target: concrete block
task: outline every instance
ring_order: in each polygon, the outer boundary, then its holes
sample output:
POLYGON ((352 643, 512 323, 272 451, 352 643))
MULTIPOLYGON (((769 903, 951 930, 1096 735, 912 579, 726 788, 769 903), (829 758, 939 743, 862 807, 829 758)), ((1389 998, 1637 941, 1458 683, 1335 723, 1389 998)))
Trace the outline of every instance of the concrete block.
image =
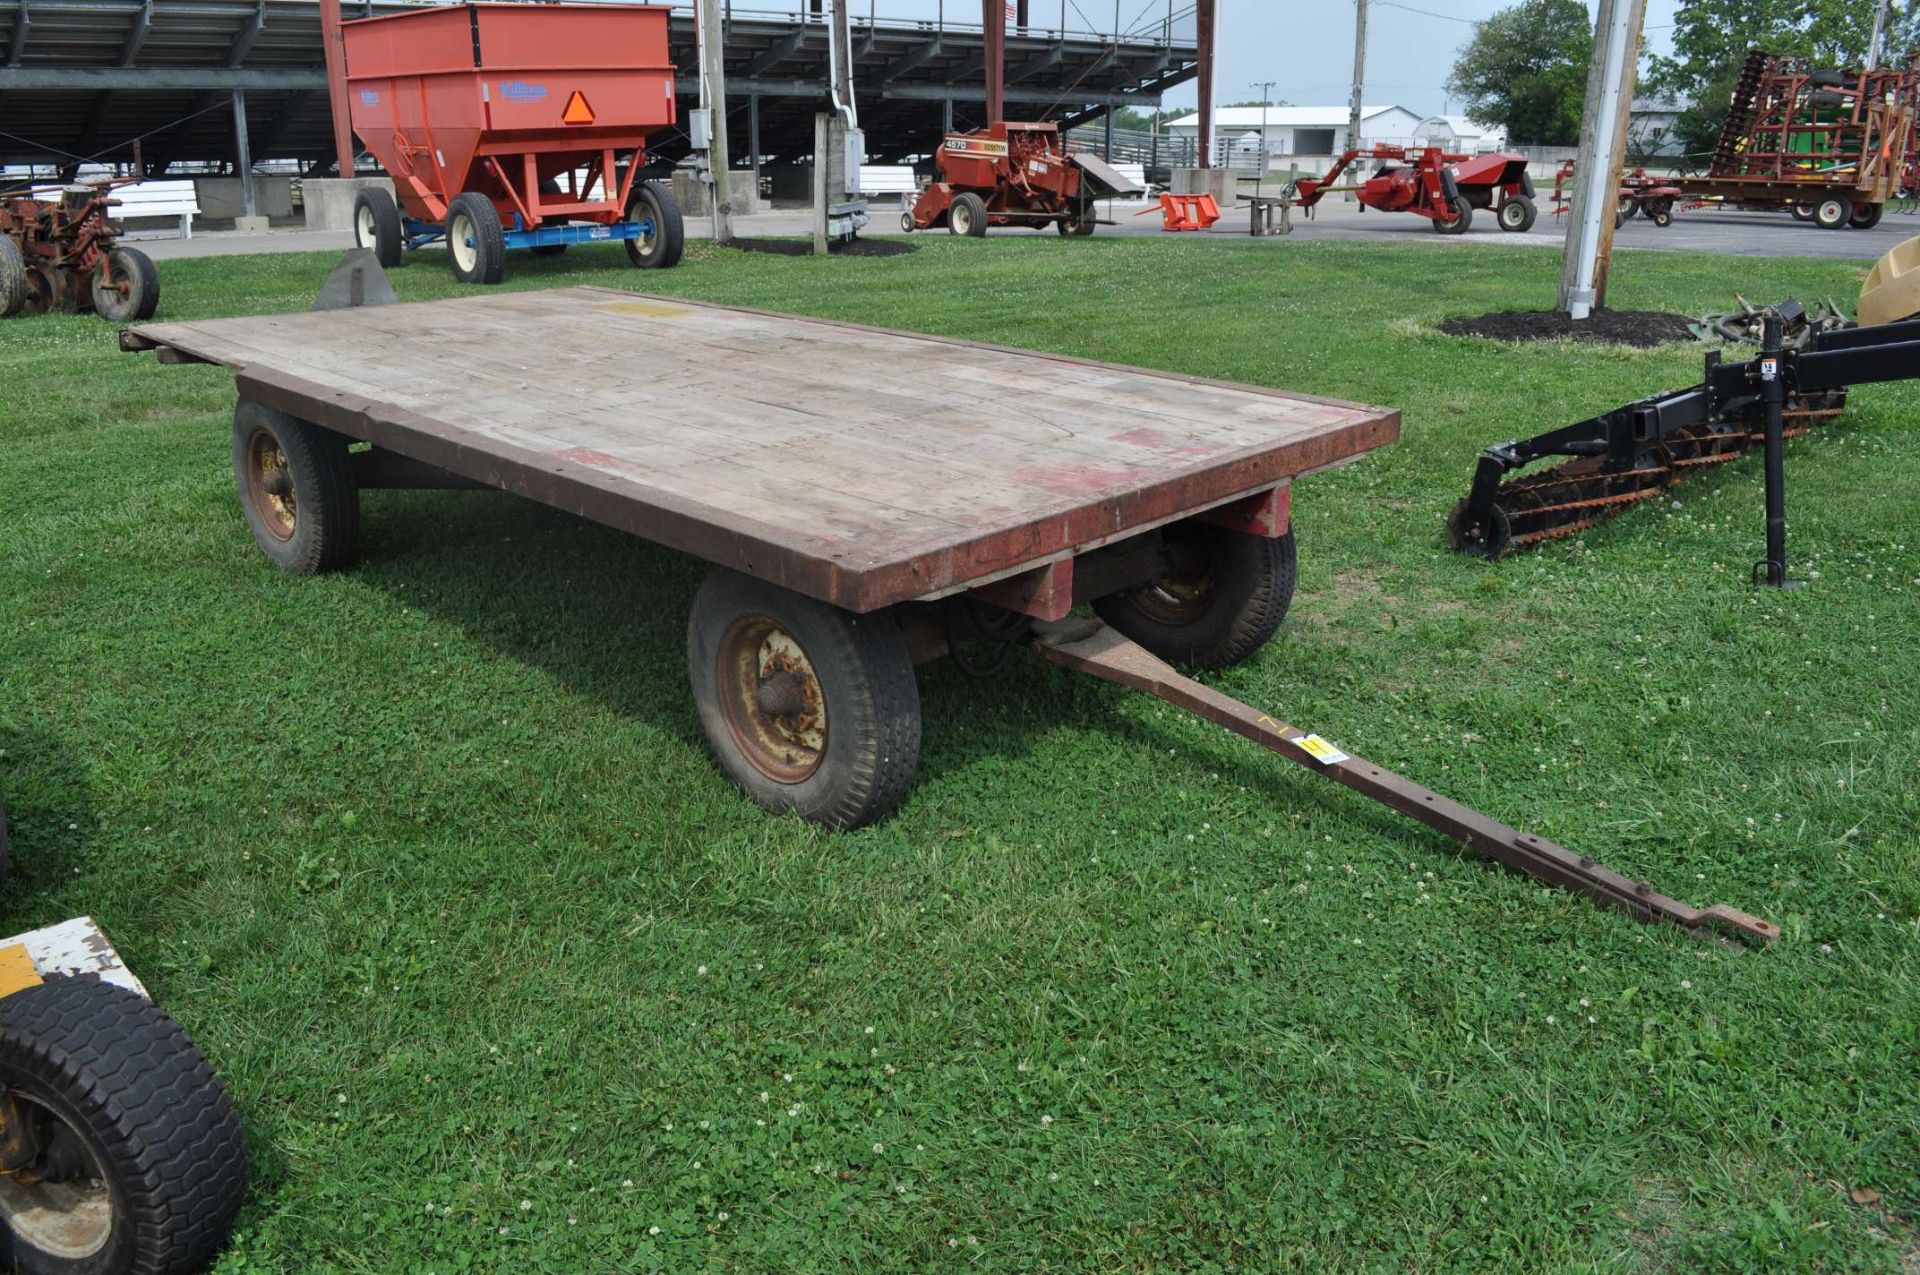
POLYGON ((234 217, 234 230, 245 233, 264 233, 270 229, 270 218, 263 216, 243 216, 234 217))
POLYGON ((353 206, 358 193, 364 187, 378 187, 393 193, 394 184, 389 177, 330 179, 307 178, 302 183, 302 199, 306 228, 311 231, 346 231, 353 229, 353 206))
MULTIPOLYGON (((213 220, 229 220, 247 215, 239 177, 208 176, 194 178, 196 197, 202 218, 213 220)), ((255 174, 255 214, 265 217, 290 217, 292 213, 291 177, 283 174, 255 174)))
MULTIPOLYGON (((674 171, 672 183, 673 192, 684 216, 710 216, 711 210, 708 187, 696 179, 693 170, 684 168, 674 171)), ((727 173, 733 216, 750 216, 763 211, 757 176, 750 169, 735 169, 727 173)))
POLYGON ((1237 202, 1238 174, 1233 170, 1221 168, 1174 168, 1169 193, 1180 194, 1212 194, 1219 205, 1226 208, 1237 202))

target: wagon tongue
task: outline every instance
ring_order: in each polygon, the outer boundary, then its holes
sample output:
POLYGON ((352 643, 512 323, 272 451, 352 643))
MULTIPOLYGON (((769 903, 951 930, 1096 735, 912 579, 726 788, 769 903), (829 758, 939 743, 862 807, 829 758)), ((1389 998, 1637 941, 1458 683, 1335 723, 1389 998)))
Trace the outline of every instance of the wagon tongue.
POLYGON ((1724 904, 1700 909, 1663 894, 1540 837, 1514 829, 1272 717, 1181 674, 1138 645, 1098 621, 1068 620, 1034 625, 1033 648, 1044 658, 1064 667, 1145 692, 1206 719, 1453 838, 1485 856, 1549 884, 1577 893, 1643 921, 1666 921, 1729 943, 1725 933, 1766 943, 1780 935, 1776 925, 1724 904))

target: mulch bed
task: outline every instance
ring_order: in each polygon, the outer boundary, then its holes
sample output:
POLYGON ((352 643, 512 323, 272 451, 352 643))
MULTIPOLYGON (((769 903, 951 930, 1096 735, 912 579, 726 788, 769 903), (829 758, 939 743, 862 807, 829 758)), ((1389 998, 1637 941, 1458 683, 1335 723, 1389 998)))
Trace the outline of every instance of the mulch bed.
POLYGON ((1495 312, 1471 318, 1455 318, 1442 323, 1438 330, 1449 335, 1475 336, 1514 341, 1569 339, 1577 341, 1625 345, 1643 348, 1693 340, 1687 316, 1665 312, 1601 310, 1576 323, 1562 311, 1495 312))
MULTIPOLYGON (((829 246, 830 255, 862 257, 889 257, 917 251, 917 245, 892 240, 856 239, 832 241, 829 246)), ((744 251, 790 256, 806 256, 812 254, 812 241, 801 239, 750 239, 738 238, 732 241, 731 246, 744 251)))

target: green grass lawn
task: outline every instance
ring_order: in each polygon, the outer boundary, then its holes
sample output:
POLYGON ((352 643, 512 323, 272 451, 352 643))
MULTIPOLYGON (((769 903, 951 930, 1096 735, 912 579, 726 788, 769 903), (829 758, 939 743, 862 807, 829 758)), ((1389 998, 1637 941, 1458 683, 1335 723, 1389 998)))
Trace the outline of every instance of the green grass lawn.
MULTIPOLYGON (((1557 253, 1439 246, 1003 237, 976 244, 930 235, 898 259, 788 259, 694 246, 680 270, 635 273, 618 247, 512 261, 509 288, 592 282, 924 330, 1393 405, 1405 413, 1401 444, 1295 487, 1303 582, 1279 639, 1220 686, 1478 807, 1697 903, 1732 902, 1785 927, 1771 951, 1731 951, 1631 921, 1487 864, 1423 829, 1144 698, 1024 661, 983 687, 944 663, 923 669, 923 769, 906 809, 881 827, 844 836, 764 816, 710 768, 685 683, 683 623, 700 564, 532 504, 488 493, 370 493, 359 570, 312 580, 276 573, 249 540, 230 486, 228 374, 115 353, 114 331, 90 316, 0 324, 0 782, 16 823, 5 932, 91 912, 223 1073, 244 1114, 255 1177, 226 1271, 1027 1270, 1915 1270, 1920 1250, 1920 387, 1864 388, 1843 421, 1789 445, 1791 548, 1808 590, 1758 594, 1746 583, 1763 538, 1759 458, 1725 466, 1598 530, 1494 566, 1449 554, 1441 526, 1482 444, 1529 435, 1698 376, 1699 350, 1506 346, 1434 334, 1444 317, 1552 304, 1557 253)), ((1613 303, 1696 312, 1750 296, 1852 297, 1863 271, 1845 263, 1621 253, 1613 303)), ((166 263, 162 320, 304 308, 332 261, 284 255, 166 263)), ((432 251, 393 278, 407 300, 457 291, 432 251)))

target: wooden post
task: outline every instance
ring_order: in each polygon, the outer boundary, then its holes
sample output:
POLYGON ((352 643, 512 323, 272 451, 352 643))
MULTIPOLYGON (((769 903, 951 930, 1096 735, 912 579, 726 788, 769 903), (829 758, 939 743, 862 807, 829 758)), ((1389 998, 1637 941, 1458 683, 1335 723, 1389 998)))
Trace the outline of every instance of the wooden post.
MULTIPOLYGON (((1356 29, 1354 66, 1352 80, 1349 121, 1343 150, 1353 150, 1361 145, 1365 63, 1367 35, 1367 0, 1356 0, 1356 29)), ((1355 202, 1356 194, 1349 189, 1343 196, 1344 202, 1355 202)))
POLYGON ((319 0, 323 48, 331 111, 334 144, 340 178, 351 178, 354 174, 354 150, 350 123, 345 54, 340 0, 319 0))
POLYGON ((1198 68, 1198 105, 1197 168, 1211 168, 1216 0, 1195 0, 1198 68))
POLYGON ((1645 0, 1599 0, 1592 62, 1590 66, 1574 184, 1572 216, 1567 230, 1558 304, 1573 320, 1582 320, 1604 305, 1645 4, 1645 0))
POLYGON ((727 125, 727 102, 724 57, 724 37, 719 0, 699 0, 699 46, 709 114, 709 168, 712 178, 711 196, 714 240, 720 243, 729 243, 734 239, 729 172, 730 164, 727 125))

